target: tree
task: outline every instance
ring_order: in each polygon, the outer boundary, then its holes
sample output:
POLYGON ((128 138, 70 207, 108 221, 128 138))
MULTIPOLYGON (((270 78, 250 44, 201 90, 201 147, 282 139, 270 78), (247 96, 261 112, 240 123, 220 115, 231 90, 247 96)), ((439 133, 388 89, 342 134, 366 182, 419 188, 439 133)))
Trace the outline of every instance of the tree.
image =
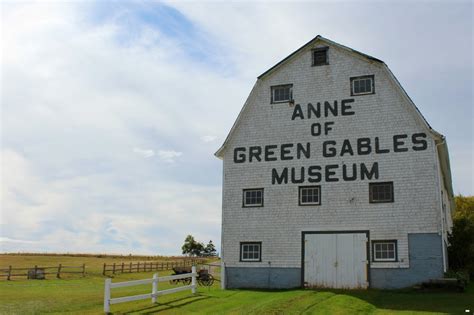
POLYGON ((216 250, 214 245, 211 239, 204 249, 204 255, 207 256, 216 256, 216 250))
POLYGON ((182 249, 182 253, 191 256, 201 257, 204 256, 216 256, 216 250, 214 245, 211 239, 209 242, 206 246, 201 242, 196 241, 194 237, 192 235, 188 235, 185 239, 184 243, 181 249, 182 249))
POLYGON ((453 227, 452 231, 448 236, 449 244, 448 251, 449 265, 452 270, 458 271, 465 270, 474 278, 474 196, 466 197, 460 195, 455 197, 455 202, 456 206, 453 215, 453 227))
POLYGON ((204 246, 201 242, 197 242, 192 235, 188 235, 185 239, 184 243, 181 249, 182 249, 182 253, 185 254, 192 256, 202 256, 204 251, 204 246))

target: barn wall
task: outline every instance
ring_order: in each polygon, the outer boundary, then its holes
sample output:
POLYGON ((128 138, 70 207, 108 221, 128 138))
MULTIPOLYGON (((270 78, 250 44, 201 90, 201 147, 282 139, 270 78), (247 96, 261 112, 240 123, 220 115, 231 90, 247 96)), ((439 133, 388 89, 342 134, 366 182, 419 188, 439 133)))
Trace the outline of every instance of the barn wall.
MULTIPOLYGON (((435 233, 423 233, 419 234, 408 234, 409 243, 410 263, 410 268, 383 268, 371 269, 370 274, 370 287, 375 288, 393 289, 408 287, 428 279, 442 278, 443 274, 443 267, 441 241, 441 237, 435 233)), ((267 266, 258 268, 252 267, 226 267, 226 277, 228 284, 227 288, 271 288, 276 289, 301 287, 301 268, 272 268, 267 266)))
POLYGON ((273 289, 294 288, 301 286, 301 268, 273 268, 268 266, 266 267, 227 267, 226 272, 227 288, 269 288, 273 289))
POLYGON ((409 234, 410 268, 406 269, 371 269, 371 287, 376 288, 401 288, 410 286, 429 279, 443 278, 443 260, 441 236, 437 234, 425 233, 427 234, 409 234))
POLYGON ((301 268, 301 231, 370 230, 371 240, 397 239, 398 243, 398 262, 372 263, 371 269, 404 269, 411 268, 408 233, 438 233, 440 229, 439 191, 434 184, 437 180, 437 166, 434 141, 413 110, 390 79, 384 67, 376 62, 371 62, 335 47, 329 47, 329 66, 311 67, 311 53, 309 49, 304 51, 277 71, 257 83, 239 123, 227 145, 224 155, 223 190, 222 254, 228 271, 228 286, 237 286, 232 279, 240 279, 243 268, 250 270, 262 269, 260 274, 263 278, 270 262, 272 268, 294 269, 301 268), (375 162, 379 164, 380 178, 371 181, 358 179, 351 182, 321 182, 322 204, 318 206, 298 206, 298 186, 312 184, 272 184, 271 175, 272 169, 307 167, 311 165, 345 164, 362 163, 369 165, 375 162), (362 137, 379 137, 384 146, 390 146, 393 135, 427 132, 428 147, 424 151, 348 156, 323 158, 321 154, 322 141, 335 140, 340 144, 344 139, 355 140, 362 137), (293 96, 297 104, 322 102, 354 98, 352 105, 355 115, 299 120, 291 120, 294 108, 287 103, 270 104, 270 86, 293 83, 293 96), (234 147, 311 142, 311 159, 295 159, 290 161, 258 162, 236 164, 233 160, 234 147), (393 181, 395 203, 369 204, 369 182, 393 181), (350 76, 375 75, 375 95, 350 96, 350 76), (239 262, 240 242, 257 241, 262 242, 262 262, 239 262), (264 188, 264 208, 242 208, 242 189, 264 188), (317 137, 310 135, 310 127, 313 122, 335 121, 334 129, 328 134, 317 137))

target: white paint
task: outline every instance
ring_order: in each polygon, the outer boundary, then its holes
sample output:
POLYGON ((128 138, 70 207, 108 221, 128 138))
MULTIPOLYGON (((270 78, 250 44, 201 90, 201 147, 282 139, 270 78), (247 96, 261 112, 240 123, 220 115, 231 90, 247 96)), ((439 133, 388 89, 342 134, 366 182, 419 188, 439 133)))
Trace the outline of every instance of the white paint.
POLYGON ((335 234, 331 233, 325 234, 306 234, 304 244, 305 248, 304 265, 305 263, 304 280, 306 285, 312 287, 341 288, 351 289, 360 288, 367 288, 368 283, 367 274, 367 239, 365 233, 341 233, 335 234))
POLYGON ((153 275, 152 290, 152 304, 155 304, 157 301, 158 283, 159 281, 158 273, 156 273, 153 275))
POLYGON ((115 304, 151 298, 153 303, 156 303, 157 297, 182 291, 191 290, 193 294, 195 294, 197 285, 196 280, 197 274, 195 266, 192 266, 192 271, 191 273, 169 276, 159 277, 158 273, 155 273, 151 279, 136 280, 123 282, 113 283, 111 279, 109 278, 105 280, 104 295, 104 313, 110 313, 110 305, 115 304), (111 298, 111 289, 116 288, 134 286, 146 284, 152 283, 152 292, 150 293, 131 296, 127 296, 116 298, 111 298), (190 285, 164 290, 158 291, 158 283, 172 280, 176 280, 190 277, 192 278, 192 284, 190 285))

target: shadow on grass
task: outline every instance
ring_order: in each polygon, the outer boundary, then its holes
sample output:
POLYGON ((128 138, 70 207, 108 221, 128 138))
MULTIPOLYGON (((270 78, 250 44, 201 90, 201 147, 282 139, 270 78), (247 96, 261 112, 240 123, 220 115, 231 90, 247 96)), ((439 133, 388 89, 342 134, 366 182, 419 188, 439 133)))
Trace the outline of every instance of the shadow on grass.
POLYGON ((137 309, 124 313, 125 314, 139 313, 142 314, 155 314, 159 312, 168 310, 178 308, 197 302, 203 301, 215 297, 204 295, 198 294, 177 299, 172 300, 165 303, 158 303, 154 305, 148 307, 137 309))
POLYGON ((434 292, 427 292, 410 289, 398 290, 382 290, 370 289, 368 290, 327 290, 338 295, 344 295, 353 297, 369 303, 379 309, 403 311, 416 311, 452 313, 457 314, 464 313, 466 309, 474 309, 474 294, 471 292, 444 292, 440 291, 434 292))
MULTIPOLYGON (((472 311, 474 308, 474 283, 471 283, 465 292, 461 293, 457 292, 435 291, 420 291, 412 289, 392 290, 380 290, 376 289, 358 290, 324 289, 305 289, 306 292, 314 292, 314 299, 318 300, 317 294, 322 293, 330 293, 335 294, 327 299, 322 299, 309 305, 304 311, 310 313, 312 310, 317 311, 318 303, 327 304, 330 299, 335 299, 334 303, 338 304, 339 309, 344 309, 347 302, 347 308, 350 308, 351 298, 354 298, 371 305, 380 310, 385 310, 415 312, 415 311, 426 312, 440 312, 452 314, 463 314, 468 309, 472 311)), ((266 289, 247 289, 245 290, 237 290, 235 291, 260 292, 274 293, 292 291, 277 289, 272 290, 266 289)))

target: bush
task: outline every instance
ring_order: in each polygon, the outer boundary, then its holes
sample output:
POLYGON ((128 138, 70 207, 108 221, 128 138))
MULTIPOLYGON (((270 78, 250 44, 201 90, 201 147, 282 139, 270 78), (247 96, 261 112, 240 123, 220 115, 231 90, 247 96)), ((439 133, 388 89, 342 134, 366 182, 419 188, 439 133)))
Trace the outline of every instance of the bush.
POLYGON ((448 248, 449 267, 454 271, 466 271, 470 277, 474 279, 474 196, 466 197, 460 195, 455 197, 456 207, 453 212, 453 227, 452 232, 447 236, 450 244, 448 248))
POLYGON ((470 276, 468 271, 464 270, 457 270, 459 271, 452 270, 448 270, 445 274, 445 278, 454 278, 458 280, 462 283, 463 286, 466 286, 470 281, 470 276))

